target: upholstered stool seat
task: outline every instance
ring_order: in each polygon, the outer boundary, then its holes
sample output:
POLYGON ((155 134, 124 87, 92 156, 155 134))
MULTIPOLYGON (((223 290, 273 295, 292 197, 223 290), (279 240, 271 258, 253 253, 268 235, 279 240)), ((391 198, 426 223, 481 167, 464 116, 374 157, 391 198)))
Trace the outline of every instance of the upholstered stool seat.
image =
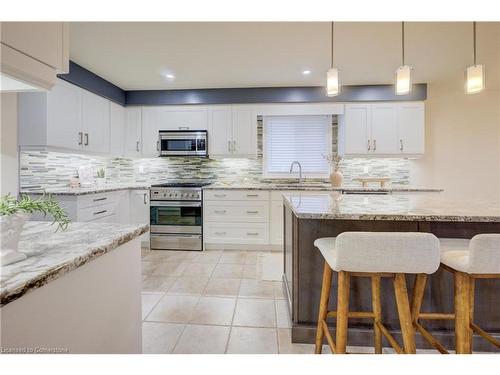
POLYGON ((333 353, 345 353, 347 340, 347 326, 348 318, 369 318, 374 320, 375 353, 382 353, 382 334, 386 337, 389 342, 398 353, 415 353, 415 335, 411 320, 410 307, 406 287, 405 274, 426 274, 433 273, 439 268, 440 256, 439 241, 434 235, 427 233, 357 232, 343 232, 335 238, 319 238, 314 243, 325 259, 316 340, 316 353, 321 353, 323 337, 325 337, 333 353), (397 342, 381 322, 380 281, 382 277, 389 277, 393 278, 396 301, 404 344, 404 350, 397 342), (348 310, 350 276, 359 277, 370 277, 372 281, 372 301, 373 311, 354 312, 348 310), (332 277, 332 271, 338 272, 337 311, 328 311, 328 306, 332 277), (337 317, 336 334, 336 344, 330 334, 326 321, 327 317, 337 317))
POLYGON ((444 319, 455 320, 456 353, 472 353, 473 332, 477 333, 494 345, 500 348, 500 341, 496 339, 484 331, 473 322, 474 308, 475 279, 487 279, 500 278, 500 234, 478 234, 470 240, 458 239, 440 239, 441 253, 441 266, 454 275, 455 290, 454 313, 421 313, 420 308, 425 289, 426 279, 418 276, 415 282, 412 309, 412 320, 416 329, 421 333, 424 338, 443 354, 448 352, 419 322, 419 319, 444 319))

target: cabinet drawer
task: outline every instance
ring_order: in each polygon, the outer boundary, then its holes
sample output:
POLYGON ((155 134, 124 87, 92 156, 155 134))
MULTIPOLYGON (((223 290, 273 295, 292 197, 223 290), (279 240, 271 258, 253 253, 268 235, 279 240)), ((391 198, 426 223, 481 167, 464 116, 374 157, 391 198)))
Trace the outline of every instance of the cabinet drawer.
POLYGON ((214 201, 207 201, 204 206, 205 219, 208 221, 221 222, 246 222, 251 223, 255 222, 260 223, 267 223, 269 219, 269 205, 267 201, 258 201, 254 202, 240 201, 220 202, 214 201))
POLYGON ((252 223, 212 223, 210 222, 205 224, 204 233, 206 243, 251 244, 267 244, 268 240, 268 224, 252 223))
POLYGON ((103 205, 107 204, 116 203, 118 198, 118 194, 104 193, 97 193, 95 194, 91 194, 80 196, 78 198, 78 207, 81 208, 94 207, 103 205))
POLYGON ((110 203, 104 204, 98 206, 92 207, 83 208, 78 210, 78 221, 86 222, 91 221, 115 214, 116 207, 116 203, 110 203))
POLYGON ((234 200, 244 201, 248 200, 265 201, 269 199, 269 191, 244 190, 204 190, 204 199, 207 200, 221 201, 234 200))

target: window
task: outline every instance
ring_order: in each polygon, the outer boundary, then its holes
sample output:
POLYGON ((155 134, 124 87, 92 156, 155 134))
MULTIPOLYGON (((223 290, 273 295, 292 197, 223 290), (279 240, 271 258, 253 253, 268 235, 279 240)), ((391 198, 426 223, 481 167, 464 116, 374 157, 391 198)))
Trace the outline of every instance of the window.
POLYGON ((330 172, 330 166, 323 156, 332 152, 332 120, 330 115, 316 115, 314 116, 264 116, 263 121, 263 175, 267 177, 288 177, 291 163, 295 161, 301 162, 303 177, 327 177, 330 172))

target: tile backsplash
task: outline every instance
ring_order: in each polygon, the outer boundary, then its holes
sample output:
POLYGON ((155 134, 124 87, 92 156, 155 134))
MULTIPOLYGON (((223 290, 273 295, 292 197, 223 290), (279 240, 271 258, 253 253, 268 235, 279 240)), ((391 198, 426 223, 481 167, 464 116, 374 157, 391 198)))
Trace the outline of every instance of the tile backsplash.
MULTIPOLYGON (((262 170, 262 158, 251 159, 243 158, 207 159, 203 158, 183 157, 157 158, 142 158, 138 159, 105 157, 63 153, 47 151, 22 151, 20 155, 20 185, 22 190, 37 190, 47 188, 57 188, 69 186, 70 180, 77 176, 79 166, 88 165, 95 169, 106 168, 106 181, 115 183, 120 182, 158 183, 170 179, 199 179, 222 180, 230 182, 244 181, 249 182, 261 180, 262 170)), ((394 184, 409 184, 409 165, 407 159, 370 159, 357 158, 353 159, 344 159, 341 164, 346 186, 358 186, 360 184, 351 180, 360 176, 386 176, 391 178, 394 184)))

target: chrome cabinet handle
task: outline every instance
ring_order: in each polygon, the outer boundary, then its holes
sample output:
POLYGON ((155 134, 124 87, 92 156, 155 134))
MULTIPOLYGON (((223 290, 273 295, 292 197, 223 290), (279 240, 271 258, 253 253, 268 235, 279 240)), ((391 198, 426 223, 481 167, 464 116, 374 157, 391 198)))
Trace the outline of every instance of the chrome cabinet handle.
POLYGON ((226 235, 226 232, 215 232, 215 235, 226 235))
POLYGON ((178 126, 179 130, 184 130, 182 129, 187 130, 191 129, 190 128, 189 126, 179 126, 179 128, 178 126))
POLYGON ((106 197, 102 197, 104 198, 99 198, 93 199, 94 202, 103 201, 109 199, 106 197))
POLYGON ((226 197, 226 194, 214 194, 215 197, 221 198, 226 197))
POLYGON ((231 141, 228 141, 228 152, 231 152, 231 141))
POLYGON ((373 140, 373 151, 376 151, 376 140, 373 140))
POLYGON ((404 147, 403 145, 403 141, 404 140, 400 139, 400 151, 403 151, 404 147))
POLYGON ((147 193, 144 193, 143 196, 143 201, 146 206, 147 204, 147 193))
POLYGON ((258 235, 260 233, 256 232, 247 232, 247 235, 254 236, 258 235))
POLYGON ((107 210, 101 210, 103 211, 98 211, 93 213, 93 215, 97 215, 102 214, 107 212, 107 210))
POLYGON ((367 150, 370 151, 371 149, 371 142, 369 139, 367 145, 367 150))
POLYGON ((247 210, 246 212, 249 214, 257 214, 260 212, 258 211, 251 211, 247 210))
POLYGON ((218 214, 224 214, 228 211, 224 210, 215 210, 214 212, 218 214))
POLYGON ((84 145, 87 146, 89 145, 89 134, 87 133, 84 134, 85 140, 84 145))
POLYGON ((78 132, 78 145, 82 145, 83 143, 83 134, 82 132, 78 132))
POLYGON ((248 194, 245 196, 250 197, 257 197, 260 195, 256 194, 248 194))
POLYGON ((136 151, 139 152, 139 141, 136 141, 136 151))
POLYGON ((237 151, 236 150, 236 142, 237 141, 233 140, 233 152, 237 151))

